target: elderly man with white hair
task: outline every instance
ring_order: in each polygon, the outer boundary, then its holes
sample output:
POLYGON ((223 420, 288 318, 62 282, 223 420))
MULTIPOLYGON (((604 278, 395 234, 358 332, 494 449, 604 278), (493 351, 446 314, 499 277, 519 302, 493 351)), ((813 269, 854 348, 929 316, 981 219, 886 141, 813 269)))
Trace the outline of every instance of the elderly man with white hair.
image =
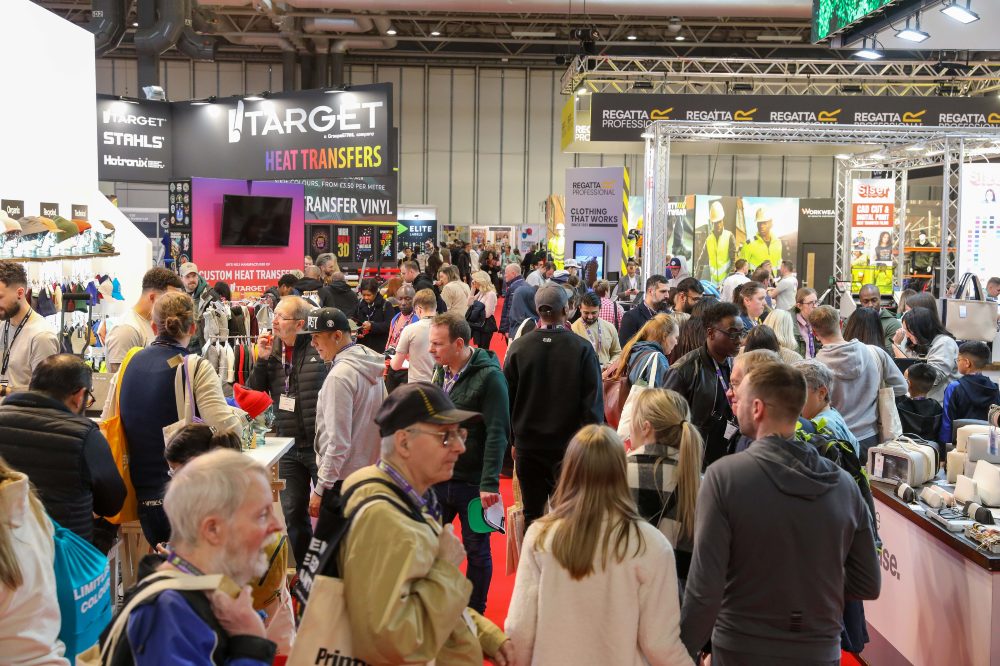
POLYGON ((182 663, 223 663, 244 666, 272 664, 277 646, 266 638, 263 620, 253 608, 249 583, 268 571, 266 544, 281 525, 274 512, 268 470, 241 453, 231 450, 218 450, 197 457, 181 469, 169 484, 163 503, 171 528, 171 541, 165 555, 148 555, 140 565, 140 583, 126 595, 126 601, 152 581, 167 573, 180 579, 192 576, 224 574, 241 589, 235 597, 221 591, 214 592, 165 590, 134 608, 128 617, 126 630, 116 646, 110 664, 130 655, 137 666, 153 666, 182 663))
POLYGON ((511 663, 513 651, 509 641, 498 627, 468 606, 473 585, 458 568, 467 555, 451 524, 441 527, 442 510, 431 487, 452 478, 456 461, 465 449, 466 432, 460 425, 481 416, 477 413, 457 409, 447 393, 431 383, 419 382, 400 386, 385 400, 375 419, 381 435, 381 460, 350 475, 343 483, 344 514, 354 521, 338 552, 346 602, 356 657, 373 664, 428 663, 481 665, 485 656, 501 666, 511 663))
POLYGON ((848 427, 842 415, 831 403, 831 397, 834 381, 834 375, 831 369, 823 363, 814 359, 810 359, 797 362, 792 365, 802 373, 806 380, 807 386, 807 399, 801 415, 819 425, 824 422, 826 428, 838 439, 849 442, 854 449, 856 455, 860 455, 859 441, 848 427))

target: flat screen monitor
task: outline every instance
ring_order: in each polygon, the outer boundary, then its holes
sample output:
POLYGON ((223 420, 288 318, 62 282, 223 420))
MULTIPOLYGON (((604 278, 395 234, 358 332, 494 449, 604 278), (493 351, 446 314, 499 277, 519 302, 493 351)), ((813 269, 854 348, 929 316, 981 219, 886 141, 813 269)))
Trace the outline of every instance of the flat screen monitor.
POLYGON ((292 206, 292 197, 224 195, 220 239, 220 246, 288 247, 289 241, 292 206))
POLYGON ((596 258, 597 262, 597 279, 604 279, 605 273, 605 250, 606 244, 602 241, 574 241, 573 246, 573 256, 583 267, 591 258, 596 258))

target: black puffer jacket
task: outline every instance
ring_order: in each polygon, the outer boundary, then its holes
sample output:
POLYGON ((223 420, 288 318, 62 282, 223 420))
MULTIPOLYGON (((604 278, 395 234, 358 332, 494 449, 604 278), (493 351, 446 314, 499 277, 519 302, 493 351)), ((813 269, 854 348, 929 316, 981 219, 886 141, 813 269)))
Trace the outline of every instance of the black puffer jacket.
POLYGON ((27 475, 37 491, 46 511, 55 521, 88 541, 93 542, 93 514, 111 517, 120 511, 126 495, 126 488, 116 467, 107 442, 96 423, 87 418, 72 414, 63 403, 37 392, 20 392, 7 397, 0 408, 0 455, 14 468, 27 475))
POLYGON ((319 294, 322 307, 334 307, 340 309, 346 316, 350 317, 355 310, 359 300, 357 292, 353 289, 344 281, 337 280, 319 289, 319 294))
MULTIPOLYGON (((296 341, 292 357, 292 368, 289 378, 289 394, 295 398, 295 412, 276 409, 277 431, 280 436, 294 437, 296 448, 313 447, 318 393, 330 369, 311 345, 310 335, 299 335, 296 341)), ((281 395, 285 392, 285 375, 283 367, 284 344, 276 338, 272 353, 268 358, 257 361, 247 383, 248 388, 268 392, 277 408, 281 395)))

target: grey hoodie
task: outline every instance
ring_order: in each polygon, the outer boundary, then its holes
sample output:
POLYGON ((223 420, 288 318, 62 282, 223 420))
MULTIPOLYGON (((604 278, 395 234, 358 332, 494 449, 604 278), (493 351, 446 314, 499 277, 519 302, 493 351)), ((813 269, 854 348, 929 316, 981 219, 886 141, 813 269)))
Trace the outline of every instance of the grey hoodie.
POLYGON ((384 356, 364 346, 355 344, 340 351, 335 358, 332 368, 326 377, 317 397, 316 436, 314 447, 317 455, 318 475, 317 493, 319 494, 358 469, 374 464, 378 458, 381 440, 374 418, 386 396, 383 374, 385 370, 384 356))
POLYGON ((721 458, 708 468, 697 497, 694 554, 682 606, 681 637, 691 654, 698 652, 711 636, 714 646, 753 657, 746 662, 768 663, 768 657, 807 661, 839 661, 844 600, 877 598, 880 590, 880 568, 868 510, 854 480, 834 463, 821 457, 814 447, 776 437, 755 440, 746 451, 721 458))
POLYGON ((882 348, 866 345, 856 339, 849 342, 825 345, 817 352, 815 358, 828 366, 833 373, 835 378, 830 397, 831 403, 841 414, 848 427, 860 442, 877 434, 877 394, 883 380, 893 389, 895 397, 905 395, 907 391, 906 381, 893 360, 882 348))

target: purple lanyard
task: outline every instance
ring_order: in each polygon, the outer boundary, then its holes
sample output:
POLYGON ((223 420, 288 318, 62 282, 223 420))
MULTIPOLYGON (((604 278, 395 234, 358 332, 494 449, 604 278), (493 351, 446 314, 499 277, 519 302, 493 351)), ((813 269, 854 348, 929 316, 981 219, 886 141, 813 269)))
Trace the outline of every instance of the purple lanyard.
POLYGON ((168 548, 166 562, 183 573, 190 575, 204 575, 202 571, 201 571, 188 561, 176 553, 172 548, 168 548))
POLYGON ((728 394, 729 390, 729 387, 724 378, 719 365, 713 360, 715 367, 716 374, 719 382, 724 392, 724 396, 732 409, 732 402, 728 394))
POLYGON ((440 522, 442 513, 440 508, 436 502, 432 491, 430 491, 422 497, 403 476, 390 465, 381 459, 375 464, 378 468, 388 474, 397 486, 405 492, 419 509, 427 509, 430 514, 436 521, 440 522))
POLYGON ((601 340, 600 321, 598 320, 593 327, 589 327, 585 326, 585 331, 592 345, 594 346, 599 357, 602 345, 601 340), (596 328, 597 330, 596 341, 591 335, 591 328, 596 328))

